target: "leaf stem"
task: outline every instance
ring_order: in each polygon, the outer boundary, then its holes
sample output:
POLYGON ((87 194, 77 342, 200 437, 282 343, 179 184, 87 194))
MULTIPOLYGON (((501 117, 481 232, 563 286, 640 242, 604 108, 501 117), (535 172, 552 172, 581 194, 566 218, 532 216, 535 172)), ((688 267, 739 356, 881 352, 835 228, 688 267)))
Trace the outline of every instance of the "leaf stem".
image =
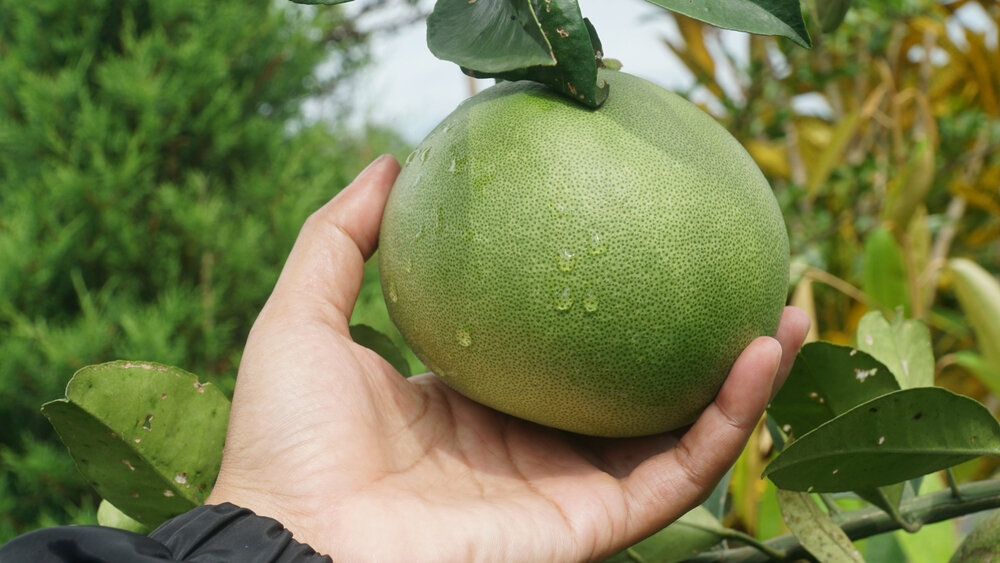
MULTIPOLYGON (((902 501, 900 512, 908 522, 921 525, 947 520, 960 516, 994 508, 1000 508, 1000 477, 958 485, 956 491, 946 489, 902 501)), ((775 560, 793 560, 810 556, 793 534, 784 534, 759 543, 772 553, 765 552, 753 545, 731 549, 707 551, 685 560, 689 562, 704 562, 751 563, 775 560)), ((861 509, 844 512, 834 518, 852 541, 902 529, 901 523, 879 508, 872 506, 861 509)))
POLYGON ((843 511, 836 503, 836 502, 830 494, 826 493, 822 493, 818 495, 832 517, 842 513, 843 511))
POLYGON ((777 550, 754 537, 740 531, 729 528, 724 528, 721 530, 714 530, 718 535, 724 538, 744 543, 764 555, 770 560, 776 560, 780 561, 786 559, 786 553, 777 550))

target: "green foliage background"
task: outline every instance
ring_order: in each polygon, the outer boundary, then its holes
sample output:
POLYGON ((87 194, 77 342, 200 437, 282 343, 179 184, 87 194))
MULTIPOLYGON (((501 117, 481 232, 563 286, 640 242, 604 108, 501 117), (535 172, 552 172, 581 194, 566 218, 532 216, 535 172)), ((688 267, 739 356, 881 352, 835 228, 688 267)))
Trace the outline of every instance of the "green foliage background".
POLYGON ((401 142, 389 132, 371 131, 362 139, 336 131, 336 124, 311 125, 302 117, 302 103, 312 95, 336 95, 367 58, 364 34, 343 32, 351 26, 340 10, 303 8, 265 0, 103 0, 0 1, 0 540, 43 525, 94 522, 96 500, 38 408, 42 402, 60 397, 70 376, 80 367, 117 358, 147 360, 181 366, 231 391, 243 341, 305 217, 344 186, 370 159, 382 152, 404 153, 401 142), (317 79, 321 62, 333 69, 317 79))

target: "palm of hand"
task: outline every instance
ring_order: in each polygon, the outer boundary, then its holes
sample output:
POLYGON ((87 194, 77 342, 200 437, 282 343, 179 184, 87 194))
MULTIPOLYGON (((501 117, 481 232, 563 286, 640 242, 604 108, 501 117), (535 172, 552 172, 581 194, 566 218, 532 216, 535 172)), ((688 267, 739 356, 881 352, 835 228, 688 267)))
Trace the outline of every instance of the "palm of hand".
MULTIPOLYGON (((587 438, 540 427, 502 414, 463 398, 430 374, 405 380, 374 353, 351 342, 346 326, 360 282, 364 259, 373 252, 381 208, 398 165, 382 160, 307 223, 272 296, 250 334, 240 372, 222 471, 209 502, 229 501, 280 520, 300 540, 338 560, 583 560, 609 555, 670 522, 704 498, 739 453, 770 394, 775 372, 786 373, 791 361, 778 365, 777 343, 761 338, 743 353, 719 398, 687 433, 623 440, 587 438)), ((789 361, 806 330, 802 317, 787 311, 778 338, 789 361)))

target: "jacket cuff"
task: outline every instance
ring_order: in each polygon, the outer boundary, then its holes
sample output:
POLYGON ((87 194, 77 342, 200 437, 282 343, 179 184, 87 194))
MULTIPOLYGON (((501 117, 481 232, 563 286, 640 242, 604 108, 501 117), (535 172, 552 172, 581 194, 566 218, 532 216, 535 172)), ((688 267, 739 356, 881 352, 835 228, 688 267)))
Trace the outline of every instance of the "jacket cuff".
POLYGON ((275 519, 256 515, 251 510, 228 503, 216 505, 204 505, 168 520, 148 536, 166 545, 176 559, 196 563, 203 563, 223 561, 237 561, 249 563, 332 563, 331 558, 317 553, 310 547, 293 539, 291 533, 275 519))

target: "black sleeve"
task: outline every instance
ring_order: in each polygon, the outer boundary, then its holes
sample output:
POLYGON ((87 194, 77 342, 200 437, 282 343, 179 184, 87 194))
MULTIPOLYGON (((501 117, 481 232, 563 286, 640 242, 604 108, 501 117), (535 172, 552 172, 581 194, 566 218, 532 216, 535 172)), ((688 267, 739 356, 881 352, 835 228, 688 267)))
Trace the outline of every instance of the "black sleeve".
POLYGON ((293 539, 291 533, 274 519, 258 516, 248 509, 226 503, 219 505, 201 506, 165 522, 148 536, 100 526, 65 526, 38 530, 21 535, 0 547, 0 563, 116 563, 123 562, 146 563, 180 562, 197 563, 331 563, 331 558, 316 553, 312 548, 293 539))

